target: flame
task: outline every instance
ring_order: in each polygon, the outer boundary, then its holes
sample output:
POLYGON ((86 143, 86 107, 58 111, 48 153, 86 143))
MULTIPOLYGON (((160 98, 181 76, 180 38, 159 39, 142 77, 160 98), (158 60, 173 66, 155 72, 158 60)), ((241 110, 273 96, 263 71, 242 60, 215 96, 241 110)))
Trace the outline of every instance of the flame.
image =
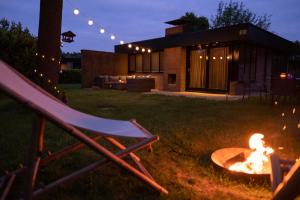
POLYGON ((249 156, 248 156, 244 162, 238 162, 234 164, 229 167, 229 170, 233 171, 242 172, 250 174, 260 174, 265 173, 267 172, 268 164, 268 159, 269 161, 268 155, 274 152, 274 150, 270 147, 266 147, 263 139, 264 135, 260 133, 255 133, 250 137, 249 142, 249 146, 252 151, 249 156))

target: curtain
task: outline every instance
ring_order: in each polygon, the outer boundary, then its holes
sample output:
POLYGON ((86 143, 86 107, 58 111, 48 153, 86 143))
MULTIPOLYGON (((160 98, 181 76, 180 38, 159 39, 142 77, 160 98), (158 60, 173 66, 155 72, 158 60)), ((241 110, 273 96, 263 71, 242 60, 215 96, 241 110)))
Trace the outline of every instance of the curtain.
POLYGON ((143 55, 143 62, 142 60, 143 64, 143 72, 150 72, 150 54, 148 53, 144 54, 143 55))
POLYGON ((206 76, 206 51, 204 50, 192 50, 190 53, 190 88, 205 88, 206 76))
POLYGON ((228 52, 228 48, 212 48, 211 50, 210 48, 209 75, 209 88, 212 89, 218 89, 225 90, 227 89, 228 75, 228 63, 227 58, 228 52))
POLYGON ((159 52, 153 52, 151 55, 151 62, 152 72, 159 72, 159 52))
POLYGON ((134 72, 135 70, 135 55, 130 55, 129 60, 129 71, 134 72))
POLYGON ((141 54, 136 54, 136 72, 142 72, 143 70, 143 63, 142 60, 143 62, 142 55, 141 54))

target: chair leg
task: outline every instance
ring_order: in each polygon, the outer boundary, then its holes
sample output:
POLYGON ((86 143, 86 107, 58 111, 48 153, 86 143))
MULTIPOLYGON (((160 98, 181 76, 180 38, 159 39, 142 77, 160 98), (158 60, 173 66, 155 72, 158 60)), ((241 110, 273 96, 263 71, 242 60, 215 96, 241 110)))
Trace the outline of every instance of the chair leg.
POLYGON ((41 154, 43 150, 44 136, 45 119, 43 117, 39 116, 35 116, 34 120, 33 121, 33 131, 31 141, 32 142, 30 147, 29 154, 28 162, 27 167, 28 165, 27 171, 27 175, 25 183, 25 199, 32 199, 33 192, 36 180, 36 176, 38 171, 41 159, 41 154))

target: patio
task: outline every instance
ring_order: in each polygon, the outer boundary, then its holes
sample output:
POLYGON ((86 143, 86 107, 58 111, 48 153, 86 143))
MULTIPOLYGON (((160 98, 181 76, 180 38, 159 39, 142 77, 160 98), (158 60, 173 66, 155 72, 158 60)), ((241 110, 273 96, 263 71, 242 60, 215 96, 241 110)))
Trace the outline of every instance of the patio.
POLYGON ((169 96, 185 97, 192 98, 196 98, 209 100, 224 101, 233 101, 242 100, 243 98, 243 96, 239 95, 218 94, 211 93, 195 92, 186 92, 188 91, 180 92, 175 92, 165 91, 153 90, 150 92, 144 93, 148 95, 155 94, 169 96))

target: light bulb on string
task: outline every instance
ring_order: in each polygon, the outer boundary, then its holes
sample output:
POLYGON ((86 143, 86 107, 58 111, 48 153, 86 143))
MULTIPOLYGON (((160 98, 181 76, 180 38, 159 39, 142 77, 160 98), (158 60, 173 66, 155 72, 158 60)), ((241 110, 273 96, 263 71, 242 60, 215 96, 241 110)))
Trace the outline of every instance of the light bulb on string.
POLYGON ((79 15, 80 12, 79 9, 74 9, 73 11, 74 15, 79 15))
POLYGON ((139 49, 138 45, 135 49, 137 52, 139 49))
POLYGON ((88 25, 92 26, 94 24, 93 20, 88 20, 88 25))
POLYGON ((151 49, 148 49, 148 53, 151 53, 151 49))
POLYGON ((123 39, 122 41, 121 39, 120 44, 123 45, 124 43, 123 39))
POLYGON ((112 39, 110 40, 115 40, 116 37, 113 35, 112 34, 110 38, 112 39))
POLYGON ((128 48, 132 48, 132 44, 128 44, 128 48))
POLYGON ((100 28, 100 33, 103 34, 105 33, 105 29, 104 28, 100 28))

